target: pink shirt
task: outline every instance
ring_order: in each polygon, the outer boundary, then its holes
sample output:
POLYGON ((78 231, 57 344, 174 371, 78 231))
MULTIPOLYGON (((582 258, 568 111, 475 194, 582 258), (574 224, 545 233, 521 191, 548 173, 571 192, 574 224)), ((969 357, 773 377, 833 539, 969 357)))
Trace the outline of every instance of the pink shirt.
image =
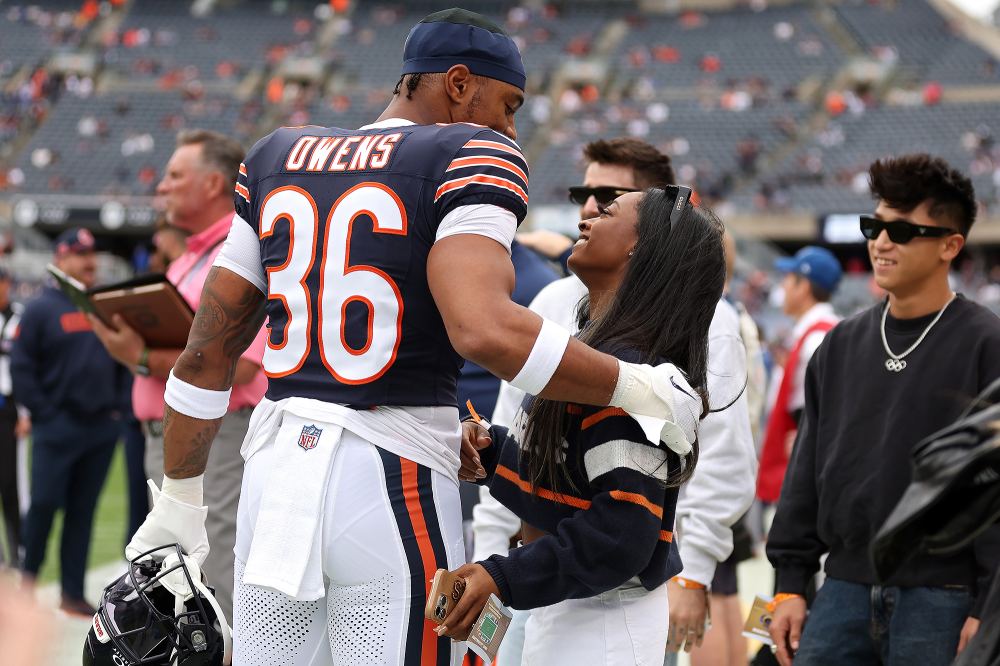
MULTIPOLYGON (((166 276, 196 312, 200 302, 201 292, 210 270, 230 230, 233 214, 227 214, 202 232, 189 236, 187 240, 187 251, 171 263, 166 276)), ((141 421, 162 419, 164 414, 164 396, 166 380, 162 378, 135 376, 132 394, 134 415, 141 421)), ((229 408, 230 411, 256 406, 267 389, 267 377, 260 368, 250 383, 233 387, 229 408)), ((260 366, 265 347, 267 329, 263 326, 242 357, 260 366)))

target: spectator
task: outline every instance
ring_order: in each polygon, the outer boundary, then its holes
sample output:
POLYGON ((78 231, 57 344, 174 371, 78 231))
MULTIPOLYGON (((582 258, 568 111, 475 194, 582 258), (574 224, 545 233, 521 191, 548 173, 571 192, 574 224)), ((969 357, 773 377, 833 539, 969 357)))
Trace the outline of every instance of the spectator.
MULTIPOLYGON (((233 191, 244 151, 236 142, 220 134, 204 130, 190 130, 181 133, 157 190, 165 202, 167 223, 189 233, 186 251, 168 267, 167 277, 195 310, 199 304, 203 285, 234 220, 233 191)), ((216 596, 227 617, 232 617, 232 599, 236 513, 242 480, 243 464, 239 448, 248 429, 251 411, 263 396, 267 382, 261 366, 265 340, 263 327, 237 365, 230 405, 211 450, 205 477, 205 502, 209 507, 207 527, 211 551, 202 568, 216 588, 216 596)), ((182 349, 150 349, 140 335, 117 317, 112 330, 93 319, 95 330, 111 354, 135 373, 132 398, 135 415, 141 422, 146 435, 146 475, 155 482, 163 477, 163 417, 166 380, 182 349)))
POLYGON ((861 218, 877 285, 888 292, 887 300, 835 326, 809 363, 806 376, 804 415, 767 545, 767 555, 776 569, 777 592, 770 631, 782 666, 836 663, 864 664, 909 663, 933 666, 949 664, 979 628, 978 615, 992 576, 1000 563, 1000 526, 991 527, 972 543, 950 555, 916 555, 907 566, 883 581, 875 577, 868 546, 911 480, 911 448, 922 439, 955 421, 972 399, 1000 375, 1000 321, 994 314, 950 290, 949 266, 962 249, 977 212, 972 182, 939 158, 917 154, 875 161, 869 169, 871 190, 878 202, 874 217, 861 218), (806 621, 806 603, 802 596, 824 553, 826 577, 806 621))
POLYGON ((150 271, 154 272, 165 273, 170 265, 174 261, 186 252, 187 233, 180 229, 169 224, 164 220, 159 220, 156 225, 156 230, 153 235, 154 251, 150 259, 149 266, 150 271))
POLYGON ((807 246, 791 258, 783 258, 776 261, 775 267, 785 274, 782 283, 784 313, 794 319, 795 323, 777 395, 767 424, 757 484, 757 495, 764 503, 775 503, 778 499, 795 436, 804 408, 804 385, 807 365, 825 336, 839 320, 829 302, 841 280, 842 270, 837 258, 825 248, 807 246))
MULTIPOLYGON (((36 299, 26 305, 10 356, 14 390, 20 403, 30 411, 33 433, 31 464, 31 501, 24 528, 24 571, 29 580, 36 577, 42 565, 55 511, 62 509, 64 517, 60 551, 60 565, 62 596, 61 609, 73 616, 90 617, 96 611, 84 598, 84 582, 94 511, 112 456, 119 432, 115 411, 119 406, 123 369, 107 354, 92 331, 87 319, 60 289, 47 285, 36 299)), ((60 270, 90 288, 96 280, 95 237, 87 229, 69 229, 57 237, 54 263, 60 270)))
MULTIPOLYGON (((734 547, 731 555, 716 566, 709 593, 710 627, 706 630, 703 644, 691 650, 691 666, 747 666, 747 640, 742 634, 743 619, 738 596, 737 564, 752 557, 752 538, 746 524, 745 516, 732 525, 734 547)), ((732 235, 727 232, 724 236, 724 246, 726 254, 726 277, 725 298, 738 312, 740 333, 746 354, 747 382, 745 392, 751 427, 752 441, 756 443, 766 381, 766 376, 756 324, 741 303, 733 301, 729 288, 734 272, 736 257, 736 245, 732 235)))
MULTIPOLYGON (((27 427, 27 419, 20 420, 14 400, 10 370, 10 353, 22 311, 21 305, 10 302, 10 276, 5 268, 0 267, 0 503, 2 503, 8 561, 15 564, 19 562, 21 513, 18 491, 18 439, 27 427)), ((4 554, 0 549, 0 562, 4 562, 4 554)))

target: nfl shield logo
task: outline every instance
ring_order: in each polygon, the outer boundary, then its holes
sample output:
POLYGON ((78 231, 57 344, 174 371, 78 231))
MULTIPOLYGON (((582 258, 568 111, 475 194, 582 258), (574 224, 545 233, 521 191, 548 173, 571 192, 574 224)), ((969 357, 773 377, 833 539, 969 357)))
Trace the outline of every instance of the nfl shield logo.
POLYGON ((309 450, 316 447, 323 430, 314 426, 316 425, 303 426, 298 442, 298 445, 305 450, 309 450))

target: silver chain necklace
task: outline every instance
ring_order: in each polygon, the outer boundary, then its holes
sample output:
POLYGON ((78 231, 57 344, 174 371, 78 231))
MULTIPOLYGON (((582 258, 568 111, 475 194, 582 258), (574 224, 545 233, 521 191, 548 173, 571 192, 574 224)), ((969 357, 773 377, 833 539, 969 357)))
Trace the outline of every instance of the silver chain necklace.
POLYGON ((886 369, 891 372, 900 372, 906 368, 907 364, 904 358, 916 349, 925 338, 933 327, 941 318, 948 307, 954 300, 956 296, 953 293, 950 299, 912 345, 902 353, 897 355, 891 351, 886 337, 885 326, 887 316, 889 309, 889 303, 887 302, 882 315, 880 329, 882 343, 885 351, 889 357, 885 360, 884 364, 886 369))

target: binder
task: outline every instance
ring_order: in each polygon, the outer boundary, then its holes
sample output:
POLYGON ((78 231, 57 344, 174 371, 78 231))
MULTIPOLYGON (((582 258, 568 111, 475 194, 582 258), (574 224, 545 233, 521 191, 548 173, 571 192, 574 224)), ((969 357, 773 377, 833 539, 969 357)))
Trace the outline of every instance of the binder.
POLYGON ((47 267, 59 287, 81 311, 95 315, 106 325, 113 328, 112 321, 113 315, 118 314, 141 335, 150 348, 184 348, 193 322, 194 312, 172 283, 162 274, 149 274, 120 282, 89 289, 53 265, 47 267))

